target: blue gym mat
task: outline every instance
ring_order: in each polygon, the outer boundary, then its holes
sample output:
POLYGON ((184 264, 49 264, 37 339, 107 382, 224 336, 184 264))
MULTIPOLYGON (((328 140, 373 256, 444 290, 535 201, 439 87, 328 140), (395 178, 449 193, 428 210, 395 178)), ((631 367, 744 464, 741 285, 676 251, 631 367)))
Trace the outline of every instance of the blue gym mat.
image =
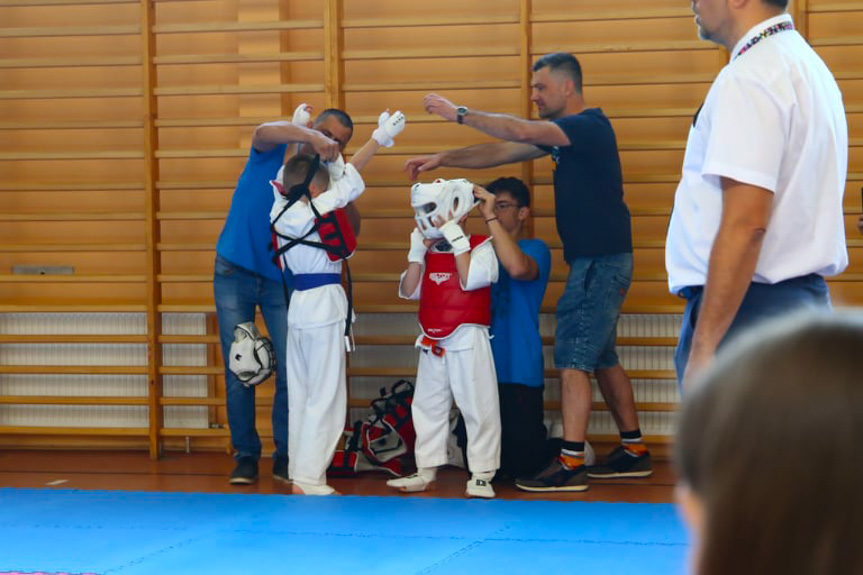
POLYGON ((295 574, 372 574, 583 573, 657 575, 684 575, 688 548, 687 537, 672 505, 609 503, 438 499, 434 498, 345 496, 323 498, 274 495, 55 490, 2 488, 0 492, 0 573, 81 574, 295 574))

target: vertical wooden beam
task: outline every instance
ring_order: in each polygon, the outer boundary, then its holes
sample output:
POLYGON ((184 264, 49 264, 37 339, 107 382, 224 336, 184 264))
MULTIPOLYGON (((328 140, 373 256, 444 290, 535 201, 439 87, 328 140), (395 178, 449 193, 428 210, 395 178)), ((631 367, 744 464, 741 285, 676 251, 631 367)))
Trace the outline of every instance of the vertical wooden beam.
MULTIPOLYGON (((520 55, 519 63, 521 72, 520 76, 521 94, 520 99, 521 105, 520 116, 529 119, 532 111, 531 94, 531 85, 532 73, 531 68, 533 61, 532 52, 532 24, 531 20, 532 6, 532 0, 519 0, 519 21, 520 31, 519 35, 520 55)), ((533 198, 535 197, 534 186, 534 161, 522 162, 521 171, 521 179, 527 184, 533 198)), ((528 237, 534 237, 534 217, 532 213, 530 218, 525 224, 524 234, 528 237)))
POLYGON ((792 16, 794 20, 795 27, 803 37, 809 40, 809 4, 808 0, 793 0, 793 7, 792 16))
POLYGON ((344 62, 342 58, 344 42, 344 36, 342 26, 343 4, 342 0, 325 0, 323 25, 324 29, 324 79, 326 107, 344 109, 345 105, 344 93, 342 88, 344 80, 344 62))
POLYGON ((145 165, 144 169, 146 225, 147 303, 148 390, 149 452, 151 459, 157 459, 161 451, 161 432, 163 424, 163 407, 160 402, 162 395, 162 377, 159 371, 162 364, 162 350, 159 341, 162 325, 160 312, 161 292, 158 280, 161 266, 159 249, 160 233, 157 215, 160 209, 160 200, 157 185, 160 176, 158 160, 155 156, 159 146, 158 131, 155 125, 158 104, 156 96, 155 36, 153 30, 155 19, 155 9, 154 0, 141 0, 141 38, 144 138, 145 165))

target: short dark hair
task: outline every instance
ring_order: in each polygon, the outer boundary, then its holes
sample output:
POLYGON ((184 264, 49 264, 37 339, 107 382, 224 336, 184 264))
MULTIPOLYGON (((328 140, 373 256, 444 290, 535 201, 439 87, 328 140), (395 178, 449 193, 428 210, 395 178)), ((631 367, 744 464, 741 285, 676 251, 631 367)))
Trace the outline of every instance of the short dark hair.
POLYGON ((752 575, 766 573, 863 573, 863 547, 859 544, 863 526, 863 499, 858 492, 863 481, 863 470, 858 453, 863 440, 863 385, 860 377, 863 319, 860 314, 836 315, 795 316, 755 328, 721 350, 714 363, 685 397, 675 444, 675 463, 682 480, 704 505, 702 537, 696 574, 703 575, 752 575))
POLYGON ((353 132, 354 126, 353 122, 348 113, 340 109, 334 108, 329 108, 322 111, 316 118, 313 125, 317 125, 329 116, 334 116, 345 127, 353 132))
POLYGON ((495 195, 505 192, 510 194, 520 207, 530 207, 531 201, 529 190, 521 179, 514 177, 501 177, 488 184, 486 188, 489 192, 495 195))
MULTIPOLYGON (((282 181, 282 185, 286 193, 293 196, 292 189, 305 181, 316 157, 304 154, 297 154, 289 159, 284 166, 282 181)), ((319 188, 323 190, 327 188, 329 184, 329 176, 328 172, 320 161, 317 166, 316 172, 311 181, 319 188)))
POLYGON ((559 71, 564 73, 573 81, 576 91, 581 93, 583 88, 583 79, 581 66, 578 60, 572 54, 564 52, 560 52, 545 55, 536 60, 531 69, 535 72, 543 68, 547 67, 553 72, 559 71))
POLYGON ((762 0, 764 4, 772 5, 781 9, 787 9, 788 3, 789 5, 789 0, 762 0))

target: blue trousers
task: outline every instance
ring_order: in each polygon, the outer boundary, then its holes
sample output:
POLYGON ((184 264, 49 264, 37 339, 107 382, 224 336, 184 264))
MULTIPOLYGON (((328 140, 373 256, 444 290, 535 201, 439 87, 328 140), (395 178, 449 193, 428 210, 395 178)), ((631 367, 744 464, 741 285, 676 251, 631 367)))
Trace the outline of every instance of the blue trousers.
POLYGON ((276 353, 275 392, 272 414, 275 449, 274 457, 288 458, 288 409, 286 371, 287 325, 287 306, 283 285, 235 265, 217 255, 215 264, 214 290, 225 375, 227 412, 232 445, 238 458, 250 456, 258 459, 261 454, 261 441, 256 429, 255 402, 255 387, 245 387, 228 368, 229 351, 234 338, 233 331, 237 324, 255 320, 256 307, 260 307, 265 324, 276 353))
MULTIPOLYGON (((763 321, 796 311, 807 310, 829 310, 831 306, 828 287, 823 277, 816 274, 810 274, 773 284, 751 283, 732 323, 720 344, 720 348, 741 333, 746 331, 763 321)), ((674 358, 676 374, 679 387, 688 360, 703 293, 703 285, 684 288, 679 295, 687 299, 679 339, 674 358)))

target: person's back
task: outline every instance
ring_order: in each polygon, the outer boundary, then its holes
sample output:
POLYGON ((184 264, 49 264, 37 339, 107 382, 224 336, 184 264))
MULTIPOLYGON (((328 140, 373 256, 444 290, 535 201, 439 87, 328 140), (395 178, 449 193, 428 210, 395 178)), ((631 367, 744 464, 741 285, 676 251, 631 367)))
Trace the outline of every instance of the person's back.
POLYGON ((863 499, 859 494, 863 473, 857 454, 863 441, 863 387, 860 383, 860 352, 863 347, 863 316, 834 317, 826 314, 804 318, 796 317, 765 325, 743 336, 719 352, 716 363, 698 379, 686 397, 675 442, 682 508, 695 531, 694 572, 698 575, 760 575, 766 573, 812 575, 863 573, 863 547, 859 544, 863 526, 863 499))

